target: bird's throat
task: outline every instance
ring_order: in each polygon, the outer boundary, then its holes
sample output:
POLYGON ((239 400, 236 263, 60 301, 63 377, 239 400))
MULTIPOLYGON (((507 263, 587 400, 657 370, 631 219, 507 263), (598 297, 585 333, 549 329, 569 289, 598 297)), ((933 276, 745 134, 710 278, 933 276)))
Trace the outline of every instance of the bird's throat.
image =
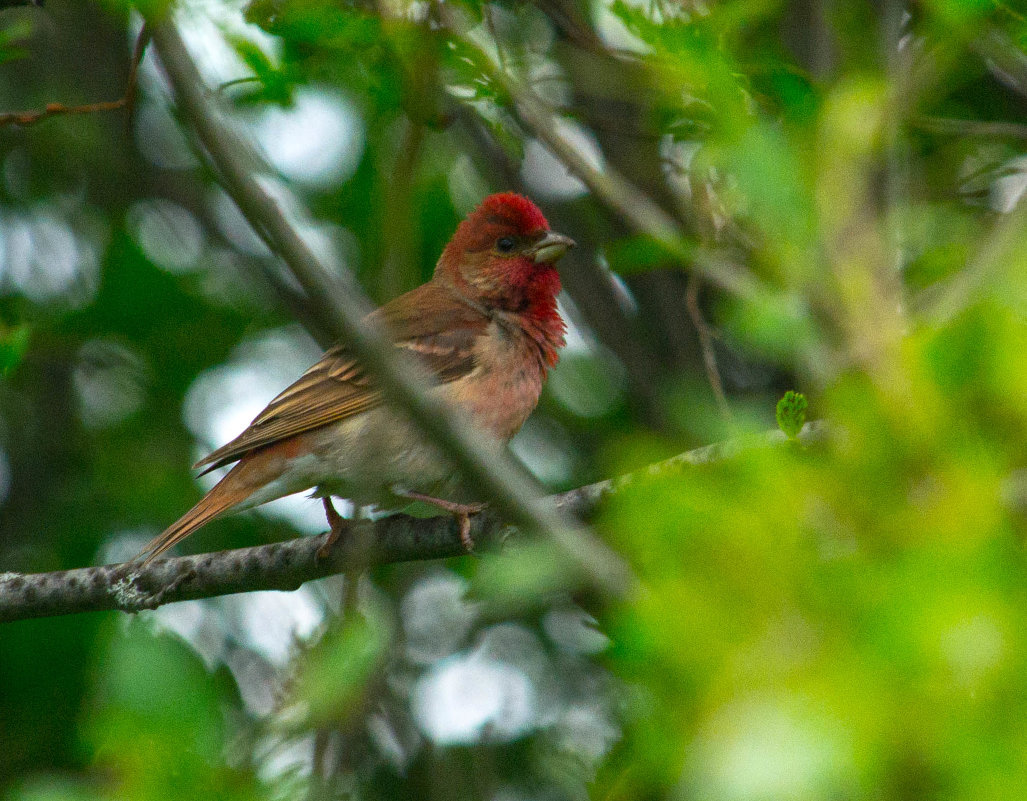
POLYGON ((538 346, 545 366, 554 367, 558 360, 558 350, 565 345, 566 325, 559 313, 557 302, 557 295, 562 287, 556 269, 548 265, 542 270, 536 269, 535 279, 525 289, 523 297, 515 312, 521 328, 538 346))

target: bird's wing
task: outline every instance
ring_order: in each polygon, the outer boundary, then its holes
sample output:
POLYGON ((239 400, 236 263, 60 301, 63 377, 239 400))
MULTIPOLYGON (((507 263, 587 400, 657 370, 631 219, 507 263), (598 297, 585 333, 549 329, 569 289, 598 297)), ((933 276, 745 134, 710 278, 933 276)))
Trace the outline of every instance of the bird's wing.
MULTIPOLYGON (((251 451, 357 414, 380 404, 383 397, 369 376, 345 346, 336 346, 270 403, 237 438, 212 453, 194 466, 209 471, 238 460, 251 451)), ((396 299, 373 313, 370 317, 383 326, 398 348, 417 357, 439 383, 446 383, 459 379, 474 370, 474 342, 485 330, 489 322, 487 316, 461 301, 444 289, 430 282, 396 299)))

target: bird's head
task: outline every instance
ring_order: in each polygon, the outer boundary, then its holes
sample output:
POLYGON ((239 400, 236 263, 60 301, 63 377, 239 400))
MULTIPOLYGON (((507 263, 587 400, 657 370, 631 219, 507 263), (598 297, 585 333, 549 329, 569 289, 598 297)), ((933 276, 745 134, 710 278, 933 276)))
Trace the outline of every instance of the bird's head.
POLYGON ((531 313, 535 307, 549 307, 560 289, 560 280, 554 265, 575 243, 569 237, 553 232, 539 208, 529 198, 513 193, 502 193, 489 196, 461 222, 440 258, 434 278, 450 284, 473 300, 491 307, 522 313, 531 313))

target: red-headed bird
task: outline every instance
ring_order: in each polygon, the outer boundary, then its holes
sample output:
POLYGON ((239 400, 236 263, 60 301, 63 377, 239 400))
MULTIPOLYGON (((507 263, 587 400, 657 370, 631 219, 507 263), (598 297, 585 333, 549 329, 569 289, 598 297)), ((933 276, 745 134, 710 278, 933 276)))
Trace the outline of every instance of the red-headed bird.
MULTIPOLYGON (((509 192, 487 197, 459 226, 443 252, 430 281, 382 306, 370 315, 392 338, 397 348, 419 358, 437 381, 431 390, 499 445, 509 442, 536 406, 548 369, 555 366, 566 329, 555 300, 561 286, 554 264, 575 242, 551 230, 541 211, 529 199, 509 192)), ((279 395, 234 439, 195 465, 208 471, 236 462, 235 466, 190 510, 149 544, 143 553, 150 561, 216 517, 309 489, 322 498, 334 542, 344 523, 331 504, 331 496, 350 499, 357 504, 389 508, 421 499, 458 516, 463 543, 470 548, 468 515, 481 507, 438 497, 453 486, 454 469, 404 418, 385 405, 372 380, 344 346, 336 346, 279 395)))

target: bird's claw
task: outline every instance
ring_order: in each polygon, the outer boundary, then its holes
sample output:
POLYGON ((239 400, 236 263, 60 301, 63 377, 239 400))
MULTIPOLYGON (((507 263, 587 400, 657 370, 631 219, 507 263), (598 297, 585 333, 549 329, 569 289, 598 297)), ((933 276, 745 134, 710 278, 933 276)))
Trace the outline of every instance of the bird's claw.
POLYGON ((333 528, 327 534, 325 541, 316 551, 316 557, 318 561, 326 559, 330 556, 332 550, 341 537, 343 532, 343 528, 333 528))
POLYGON ((333 548, 349 527, 351 522, 340 515, 334 507, 329 497, 322 498, 326 517, 330 527, 324 543, 316 550, 316 558, 319 562, 329 557, 333 548))
POLYGON ((456 514, 461 542, 467 552, 472 555, 475 553, 474 548, 475 544, 470 532, 471 526, 471 517, 481 512, 486 508, 486 504, 482 503, 466 504, 456 514))
POLYGON ((474 541, 470 534, 471 524, 471 516, 479 513, 487 507, 487 503, 462 503, 438 498, 418 492, 402 489, 394 489, 393 492, 401 497, 430 504, 435 506, 454 515, 457 522, 461 542, 468 554, 474 554, 474 541))
POLYGON ((474 542, 470 532, 471 523, 469 514, 464 513, 457 515, 459 530, 460 540, 466 551, 470 554, 474 554, 474 542))

